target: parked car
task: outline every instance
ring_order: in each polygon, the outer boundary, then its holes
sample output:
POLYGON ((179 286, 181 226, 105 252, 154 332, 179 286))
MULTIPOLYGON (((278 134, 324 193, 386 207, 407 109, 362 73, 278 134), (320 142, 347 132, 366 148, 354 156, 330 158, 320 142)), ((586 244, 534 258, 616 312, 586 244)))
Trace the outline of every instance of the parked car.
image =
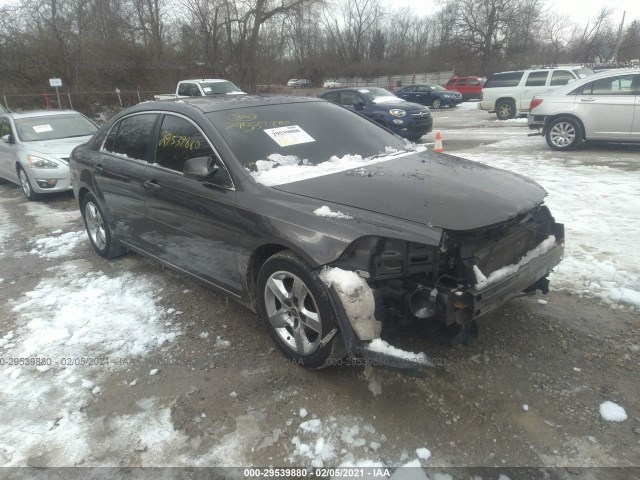
POLYGON ((415 141, 432 130, 433 120, 429 109, 416 103, 407 102, 385 89, 376 87, 368 87, 366 88, 350 88, 330 91, 319 95, 320 97, 343 106, 364 116, 400 135, 410 140, 415 141))
POLYGON ((483 86, 486 79, 481 77, 471 76, 462 77, 454 76, 448 80, 444 87, 448 90, 457 91, 462 95, 463 100, 480 99, 483 86))
POLYGON ((178 82, 175 94, 170 94, 154 95, 155 101, 169 100, 177 98, 195 97, 202 96, 227 95, 245 95, 243 91, 230 81, 222 79, 194 79, 190 80, 185 80, 178 82))
POLYGON ((287 82, 287 86, 293 88, 308 88, 312 86, 312 82, 310 80, 306 79, 291 79, 287 82))
MULTIPOLYGON (((547 289, 546 276, 562 257, 565 234, 543 203, 546 191, 530 179, 481 164, 419 148, 344 108, 316 98, 283 96, 263 97, 248 96, 241 99, 206 98, 138 105, 120 112, 86 144, 74 149, 70 165, 73 187, 94 251, 109 259, 130 250, 151 256, 165 265, 199 279, 259 313, 275 344, 288 358, 305 367, 322 367, 345 355, 364 356, 375 364, 399 367, 416 364, 391 349, 380 339, 381 329, 402 322, 431 322, 467 334, 476 321, 522 290, 547 289)), ((419 355, 418 364, 429 365, 425 355, 419 355)))
POLYGON ((506 120, 528 113, 531 100, 536 95, 565 85, 576 80, 594 74, 593 70, 587 68, 578 67, 572 68, 537 69, 505 72, 493 74, 487 80, 482 89, 482 99, 478 106, 481 110, 486 110, 490 113, 495 113, 499 120, 506 120))
POLYGON ((0 183, 13 182, 21 187, 27 199, 36 200, 43 194, 72 190, 68 165, 68 160, 73 148, 89 140, 98 128, 93 122, 78 112, 71 110, 43 110, 20 113, 8 113, 0 115, 0 183))
POLYGON ((555 150, 572 150, 579 146, 583 140, 593 140, 623 142, 640 142, 640 72, 637 68, 623 70, 607 71, 588 77, 553 91, 534 97, 531 103, 528 124, 531 129, 538 129, 541 135, 544 135, 549 146, 555 150))
POLYGON ((323 85, 323 88, 340 88, 341 86, 341 82, 337 80, 327 80, 329 81, 325 81, 323 85))
POLYGON ((435 84, 417 84, 406 86, 394 92, 396 96, 405 100, 434 108, 453 107, 462 102, 462 95, 457 92, 448 91, 442 86, 435 84))

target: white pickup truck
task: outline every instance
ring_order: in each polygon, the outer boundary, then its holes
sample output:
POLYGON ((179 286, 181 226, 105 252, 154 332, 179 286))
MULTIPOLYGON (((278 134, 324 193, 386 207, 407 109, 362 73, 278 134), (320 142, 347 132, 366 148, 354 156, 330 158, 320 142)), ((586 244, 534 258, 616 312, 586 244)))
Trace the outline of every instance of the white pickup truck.
POLYGON ((175 94, 170 94, 154 95, 155 101, 170 100, 178 98, 206 96, 229 95, 245 95, 246 93, 242 91, 230 81, 222 79, 195 79, 191 80, 183 80, 178 83, 175 94))

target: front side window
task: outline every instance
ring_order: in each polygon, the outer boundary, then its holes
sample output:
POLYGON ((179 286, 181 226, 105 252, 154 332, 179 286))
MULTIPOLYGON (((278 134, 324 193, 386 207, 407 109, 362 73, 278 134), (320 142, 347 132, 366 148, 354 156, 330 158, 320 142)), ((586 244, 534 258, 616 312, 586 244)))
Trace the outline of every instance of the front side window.
POLYGON ((480 82, 478 80, 474 79, 470 79, 468 83, 470 87, 471 86, 476 86, 480 85, 480 82))
POLYGON ((38 116, 15 119, 16 132, 19 139, 24 142, 50 140, 93 135, 99 128, 84 116, 79 114, 74 114, 38 116))
POLYGON ((4 119, 0 119, 0 137, 3 137, 7 135, 13 135, 13 133, 11 128, 10 121, 6 118, 2 118, 4 119))
POLYGON ((348 106, 352 106, 357 103, 361 102, 361 100, 356 93, 348 91, 344 91, 346 92, 342 92, 341 97, 340 104, 343 105, 348 106))
POLYGON ((229 175, 208 142, 206 138, 194 124, 182 118, 167 114, 163 119, 157 144, 155 163, 160 166, 178 172, 182 172, 186 161, 192 158, 201 157, 212 157, 220 169, 211 182, 218 185, 227 186, 233 186, 229 175))
POLYGON ((104 144, 104 150, 138 160, 146 160, 147 156, 147 152, 157 117, 157 114, 142 114, 129 116, 119 121, 111 130, 104 144))
POLYGON ((467 80, 465 79, 460 79, 458 82, 458 86, 466 86, 467 84, 467 80))
POLYGON ((526 81, 525 86, 545 86, 549 71, 542 71, 540 72, 530 72, 530 73, 526 81))

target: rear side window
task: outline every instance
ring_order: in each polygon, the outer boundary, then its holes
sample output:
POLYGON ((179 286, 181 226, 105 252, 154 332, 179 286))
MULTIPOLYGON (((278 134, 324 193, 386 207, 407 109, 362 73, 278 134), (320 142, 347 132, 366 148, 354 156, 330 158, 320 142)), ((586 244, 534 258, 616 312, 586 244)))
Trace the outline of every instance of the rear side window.
POLYGON ((636 88, 633 82, 635 75, 631 74, 629 75, 619 76, 611 78, 606 78, 592 81, 575 90, 577 94, 588 95, 636 95, 636 88))
POLYGON ((525 72, 509 72, 505 73, 500 73, 491 75, 485 84, 483 88, 495 88, 514 87, 518 85, 524 73, 525 72))
POLYGON ((525 86, 545 86, 546 82, 549 72, 547 71, 540 71, 538 72, 530 72, 528 76, 526 81, 525 86))
POLYGON ((460 79, 459 78, 457 86, 458 85, 459 86, 466 86, 467 84, 467 80, 465 79, 460 79))
POLYGON ((550 84, 550 86, 560 86, 568 84, 570 80, 574 80, 576 78, 568 71, 561 70, 553 72, 550 84))
POLYGON ((119 121, 111 130, 104 144, 104 150, 113 153, 127 156, 132 159, 142 160, 146 160, 147 155, 147 151, 155 123, 157 118, 157 114, 140 114, 127 117, 119 121))

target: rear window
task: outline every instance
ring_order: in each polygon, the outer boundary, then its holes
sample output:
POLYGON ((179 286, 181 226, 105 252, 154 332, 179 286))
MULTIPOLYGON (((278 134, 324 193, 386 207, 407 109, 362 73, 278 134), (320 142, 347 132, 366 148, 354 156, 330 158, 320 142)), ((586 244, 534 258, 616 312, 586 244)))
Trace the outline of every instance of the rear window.
POLYGON ((519 71, 521 72, 513 72, 499 73, 491 75, 485 84, 483 88, 495 88, 514 87, 518 85, 524 73, 525 72, 519 71))

